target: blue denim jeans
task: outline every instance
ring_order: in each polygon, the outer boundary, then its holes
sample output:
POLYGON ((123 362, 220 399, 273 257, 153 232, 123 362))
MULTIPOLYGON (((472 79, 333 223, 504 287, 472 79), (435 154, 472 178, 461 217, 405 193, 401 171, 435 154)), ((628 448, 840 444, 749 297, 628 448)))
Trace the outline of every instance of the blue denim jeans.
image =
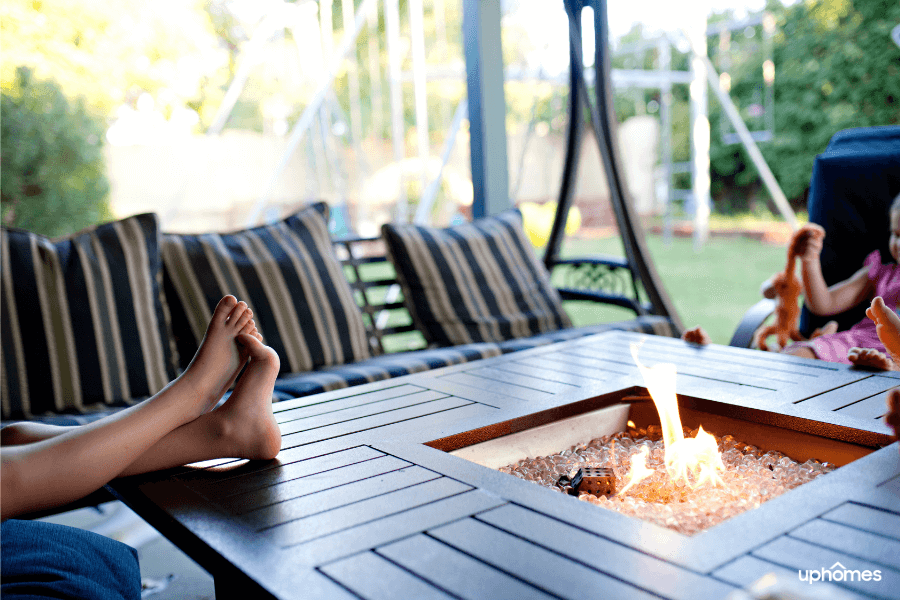
POLYGON ((0 525, 0 594, 4 600, 26 599, 139 600, 141 591, 140 574, 136 550, 125 544, 88 531, 66 526, 38 521, 25 521, 10 519, 0 525))

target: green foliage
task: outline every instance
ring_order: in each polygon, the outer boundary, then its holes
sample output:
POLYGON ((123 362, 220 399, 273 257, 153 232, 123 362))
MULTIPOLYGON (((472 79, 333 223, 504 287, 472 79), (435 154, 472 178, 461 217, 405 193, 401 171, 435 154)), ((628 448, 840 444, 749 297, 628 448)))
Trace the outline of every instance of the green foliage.
POLYGON ((56 82, 37 80, 29 68, 21 67, 16 71, 15 79, 3 89, 0 99, 0 194, 3 224, 23 228, 50 236, 64 234, 110 218, 107 197, 109 187, 104 171, 102 144, 105 128, 104 120, 90 111, 82 100, 70 101, 56 82))
MULTIPOLYGON (((775 141, 760 144, 760 148, 787 196, 800 205, 810 180, 814 156, 823 151, 832 135, 843 128, 900 124, 900 49, 890 40, 890 31, 900 20, 900 5, 894 0, 810 0, 785 8, 775 4, 770 5, 777 19, 777 33, 774 41, 775 85, 775 141)), ((711 154, 715 196, 752 198, 759 184, 756 171, 740 146, 726 146, 716 133, 721 111, 714 100, 710 103, 713 134, 711 154)), ((744 55, 746 59, 732 70, 732 97, 743 108, 752 103, 761 81, 761 54, 756 51, 744 55)))
POLYGON ((3 0, 0 4, 0 33, 3 39, 3 61, 0 70, 4 82, 12 81, 17 66, 26 66, 32 69, 37 77, 55 81, 69 97, 80 97, 107 117, 124 103, 134 102, 143 91, 154 97, 156 107, 166 114, 200 96, 207 97, 216 90, 200 89, 209 63, 224 59, 217 50, 210 17, 196 6, 200 0, 158 0, 154 2, 139 0, 3 0))

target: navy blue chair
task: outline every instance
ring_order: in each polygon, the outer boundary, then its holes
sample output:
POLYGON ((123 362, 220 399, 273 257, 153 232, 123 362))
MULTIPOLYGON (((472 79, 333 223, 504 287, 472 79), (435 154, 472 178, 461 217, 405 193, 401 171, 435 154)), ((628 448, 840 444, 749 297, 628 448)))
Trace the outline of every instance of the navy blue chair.
MULTIPOLYGON (((888 248, 889 226, 887 215, 890 204, 900 191, 900 126, 882 126, 841 130, 834 135, 824 151, 814 161, 808 200, 809 219, 827 230, 821 257, 823 274, 828 285, 845 280, 861 267, 866 256, 874 250, 880 250, 883 262, 892 261, 888 248)), ((813 314, 804 306, 802 310, 799 330, 806 337, 830 320, 837 320, 840 330, 845 330, 865 317, 865 304, 834 316, 822 317, 813 314)), ((775 303, 770 300, 762 300, 748 311, 731 341, 732 346, 749 347, 755 331, 772 312, 775 303)))

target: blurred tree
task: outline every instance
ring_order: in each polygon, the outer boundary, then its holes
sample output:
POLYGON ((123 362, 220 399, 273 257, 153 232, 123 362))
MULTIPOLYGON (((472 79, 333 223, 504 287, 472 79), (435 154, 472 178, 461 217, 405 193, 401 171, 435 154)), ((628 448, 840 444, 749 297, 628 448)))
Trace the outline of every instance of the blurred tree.
POLYGON ((165 116, 200 95, 201 77, 228 59, 218 50, 209 17, 198 5, 199 0, 158 0, 154 2, 139 0, 121 0, 113 3, 100 0, 4 0, 0 5, 0 32, 3 38, 3 62, 0 72, 4 84, 13 80, 17 66, 29 66, 37 77, 55 80, 69 97, 79 97, 106 116, 112 116, 120 105, 133 102, 143 92, 149 93, 165 116))
POLYGON ((56 82, 37 80, 29 68, 20 67, 0 96, 0 195, 3 225, 23 228, 50 236, 61 235, 110 218, 107 197, 109 186, 105 175, 102 147, 106 123, 82 99, 70 101, 56 82))
MULTIPOLYGON (((769 8, 777 17, 777 31, 774 43, 775 85, 775 142, 760 144, 760 148, 787 196, 801 206, 811 175, 814 156, 823 151, 834 132, 849 127, 900 124, 900 49, 890 39, 890 31, 900 20, 900 4, 894 0, 810 0, 785 7, 776 0, 770 0, 769 8)), ((752 197, 759 187, 756 171, 740 146, 727 145, 714 133, 712 143, 712 161, 713 179, 720 182, 716 195, 718 204, 726 198, 752 197)), ((741 65, 732 70, 732 96, 741 107, 749 105, 761 78, 762 59, 758 53, 747 53, 741 65)), ((715 102, 711 102, 711 120, 714 126, 720 109, 715 102)))

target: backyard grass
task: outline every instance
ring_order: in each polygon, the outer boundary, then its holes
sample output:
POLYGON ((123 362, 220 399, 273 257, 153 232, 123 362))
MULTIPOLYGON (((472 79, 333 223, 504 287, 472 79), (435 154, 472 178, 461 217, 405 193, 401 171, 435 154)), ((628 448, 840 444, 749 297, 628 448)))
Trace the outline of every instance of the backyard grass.
MULTIPOLYGON (((710 238, 701 251, 695 251, 692 239, 675 237, 667 246, 660 236, 647 236, 647 245, 663 284, 685 327, 700 325, 709 333, 715 343, 727 344, 746 310, 761 298, 759 289, 762 282, 779 270, 783 270, 786 258, 786 248, 745 238, 710 238)), ((620 238, 616 237, 593 240, 577 239, 567 240, 563 254, 571 257, 598 254, 623 255, 620 238)), ((614 309, 600 311, 589 303, 567 304, 567 309, 576 325, 629 318, 631 313, 614 309)))

